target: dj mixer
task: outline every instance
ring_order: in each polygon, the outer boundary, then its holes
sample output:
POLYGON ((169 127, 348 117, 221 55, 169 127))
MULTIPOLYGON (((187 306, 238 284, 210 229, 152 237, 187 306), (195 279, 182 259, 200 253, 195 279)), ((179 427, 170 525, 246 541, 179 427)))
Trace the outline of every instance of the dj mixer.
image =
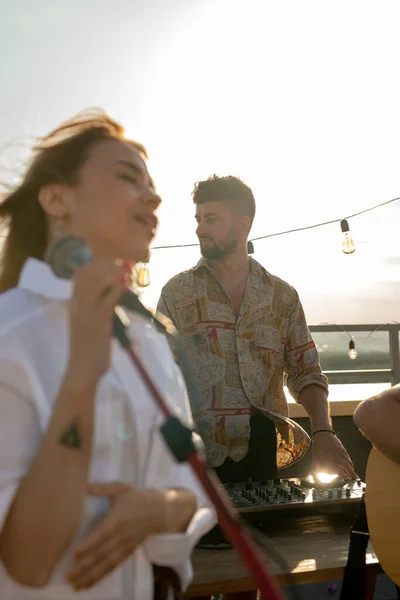
POLYGON ((240 513, 262 513, 290 508, 290 513, 300 511, 313 512, 330 511, 360 502, 365 486, 360 480, 348 482, 337 478, 329 484, 316 483, 310 478, 293 478, 291 479, 282 479, 268 480, 263 482, 249 480, 243 483, 231 483, 225 484, 225 488, 231 500, 240 513))

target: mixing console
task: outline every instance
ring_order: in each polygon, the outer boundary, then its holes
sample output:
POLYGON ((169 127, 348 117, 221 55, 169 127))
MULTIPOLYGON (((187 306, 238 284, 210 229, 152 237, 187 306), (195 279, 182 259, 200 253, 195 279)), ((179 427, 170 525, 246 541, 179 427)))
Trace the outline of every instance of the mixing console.
POLYGON ((261 482, 254 482, 250 479, 245 483, 227 483, 225 487, 235 507, 242 513, 249 513, 262 512, 286 508, 298 508, 307 507, 311 509, 329 508, 329 506, 359 502, 366 484, 359 481, 346 482, 342 480, 336 479, 330 484, 315 484, 306 479, 278 479, 261 482))

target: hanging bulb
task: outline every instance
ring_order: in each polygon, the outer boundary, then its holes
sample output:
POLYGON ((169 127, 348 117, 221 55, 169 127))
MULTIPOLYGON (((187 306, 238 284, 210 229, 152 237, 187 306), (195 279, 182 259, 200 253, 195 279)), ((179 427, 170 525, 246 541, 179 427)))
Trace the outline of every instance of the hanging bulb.
POLYGON ((350 233, 349 225, 347 220, 342 220, 341 223, 341 231, 342 231, 344 235, 342 245, 342 249, 343 253, 348 254, 350 254, 354 252, 356 248, 355 245, 354 241, 350 233))
POLYGON ((354 340, 351 340, 349 344, 349 350, 348 354, 350 359, 353 360, 355 360, 356 359, 358 354, 356 349, 354 340))
POLYGON ((149 269, 147 265, 147 263, 143 263, 138 270, 137 275, 137 285, 142 288, 147 287, 150 283, 150 274, 149 269))

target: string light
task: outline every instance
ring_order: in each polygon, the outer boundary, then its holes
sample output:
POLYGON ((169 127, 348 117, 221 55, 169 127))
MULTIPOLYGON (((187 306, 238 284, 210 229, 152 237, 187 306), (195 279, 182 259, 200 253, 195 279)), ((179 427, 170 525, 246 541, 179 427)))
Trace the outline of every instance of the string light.
POLYGON ((142 288, 149 286, 150 282, 150 272, 148 267, 148 263, 143 262, 139 267, 137 271, 137 285, 142 288))
MULTIPOLYGON (((345 235, 346 243, 344 240, 342 248, 343 252, 347 254, 353 253, 355 250, 355 245, 350 235, 346 237, 346 233, 349 233, 348 220, 390 204, 400 200, 400 196, 363 210, 343 218, 322 222, 307 226, 260 236, 248 241, 248 254, 254 254, 254 246, 253 242, 273 237, 304 231, 329 225, 337 223, 341 223, 342 231, 345 235), (342 229, 347 225, 347 230, 342 229)), ((167 245, 153 247, 152 250, 173 249, 193 247, 198 247, 199 243, 167 245)), ((145 264, 139 269, 139 273, 142 268, 142 281, 148 281, 148 283, 141 287, 147 287, 150 282, 150 276, 148 268, 145 264)), ((6 238, 6 235, 0 233, 0 238, 6 238)))
POLYGON ((358 354, 356 349, 354 339, 351 339, 349 343, 349 350, 348 354, 350 359, 353 360, 355 360, 356 359, 358 354))
POLYGON ((254 246, 252 241, 248 241, 247 246, 247 251, 249 255, 254 254, 254 246))
POLYGON ((340 222, 341 230, 344 235, 342 245, 342 249, 343 253, 348 254, 353 254, 356 248, 355 244, 351 235, 349 226, 348 221, 345 219, 340 222))
POLYGON ((372 335, 380 329, 384 328, 388 325, 394 324, 398 325, 400 323, 396 321, 391 321, 384 324, 380 324, 366 335, 362 336, 356 336, 352 335, 349 331, 342 326, 338 324, 322 323, 319 325, 328 326, 332 326, 336 327, 340 330, 347 334, 350 338, 349 346, 348 355, 351 360, 355 360, 358 355, 355 344, 355 338, 362 339, 370 339, 372 335))
MULTIPOLYGON (((368 208, 343 218, 334 219, 329 221, 322 222, 304 227, 287 230, 261 236, 254 238, 248 242, 248 248, 250 247, 254 252, 254 247, 253 242, 273 237, 304 231, 346 221, 368 212, 372 211, 400 200, 400 196, 368 208)), ((152 250, 172 249, 194 247, 200 246, 196 243, 189 244, 167 245, 153 247, 152 250)), ((248 250, 249 254, 253 253, 248 250)))

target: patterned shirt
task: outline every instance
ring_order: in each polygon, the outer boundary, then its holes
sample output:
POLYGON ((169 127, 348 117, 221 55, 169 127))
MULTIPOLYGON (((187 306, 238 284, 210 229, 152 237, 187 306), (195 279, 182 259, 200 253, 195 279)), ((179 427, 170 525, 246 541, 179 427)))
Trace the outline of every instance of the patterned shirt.
POLYGON ((290 394, 296 401, 303 388, 311 384, 319 385, 328 392, 328 381, 321 371, 318 354, 307 325, 303 309, 296 290, 288 284, 265 270, 258 262, 250 257, 250 272, 239 314, 236 316, 232 303, 205 259, 201 259, 197 266, 174 277, 163 287, 157 310, 170 319, 179 332, 193 376, 193 387, 189 392, 194 419, 205 444, 209 466, 220 466, 228 456, 235 461, 241 460, 247 453, 250 434, 250 415, 260 411, 274 422, 278 433, 277 468, 287 467, 302 457, 309 446, 309 437, 300 426, 288 418, 288 408, 283 386, 285 375, 290 394))

